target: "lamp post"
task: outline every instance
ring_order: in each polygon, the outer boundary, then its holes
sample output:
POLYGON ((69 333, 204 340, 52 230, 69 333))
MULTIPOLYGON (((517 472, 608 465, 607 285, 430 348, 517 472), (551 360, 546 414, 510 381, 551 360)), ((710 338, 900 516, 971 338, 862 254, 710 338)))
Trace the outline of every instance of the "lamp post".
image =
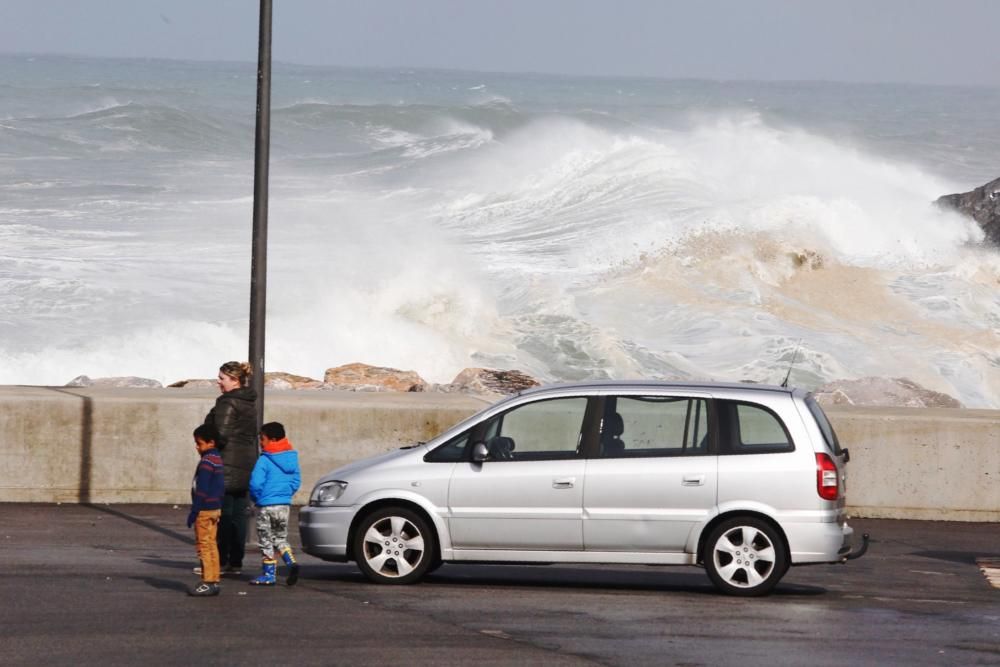
POLYGON ((258 431, 263 421, 264 397, 267 249, 268 192, 269 162, 271 78, 271 36, 272 0, 260 0, 255 150, 253 225, 249 330, 249 359, 253 369, 251 385, 257 394, 257 423, 258 431))

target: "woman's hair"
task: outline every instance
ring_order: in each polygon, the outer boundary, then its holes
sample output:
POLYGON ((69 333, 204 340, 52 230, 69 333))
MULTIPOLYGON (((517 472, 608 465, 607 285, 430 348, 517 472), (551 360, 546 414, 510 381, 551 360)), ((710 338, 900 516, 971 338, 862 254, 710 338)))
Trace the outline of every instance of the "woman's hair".
POLYGON ((252 372, 252 368, 250 364, 245 362, 230 361, 223 364, 220 368, 221 372, 239 381, 241 387, 247 386, 252 372))

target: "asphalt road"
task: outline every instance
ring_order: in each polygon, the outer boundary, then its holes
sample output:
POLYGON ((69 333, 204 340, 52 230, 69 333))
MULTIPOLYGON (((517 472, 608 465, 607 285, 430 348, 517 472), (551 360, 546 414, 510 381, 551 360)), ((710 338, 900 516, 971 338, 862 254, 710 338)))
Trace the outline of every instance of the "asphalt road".
POLYGON ((859 520, 851 523, 874 538, 867 556, 844 565, 792 568, 771 596, 752 600, 718 596, 702 570, 695 568, 560 566, 444 566, 419 586, 389 587, 369 585, 352 565, 329 564, 302 555, 302 578, 296 587, 257 588, 246 585, 252 573, 224 580, 222 596, 205 599, 188 598, 184 591, 198 580, 190 571, 195 562, 192 534, 183 526, 188 508, 150 505, 0 505, 0 664, 159 664, 550 665, 1000 665, 1000 590, 991 586, 976 559, 1000 559, 1000 524, 859 520))

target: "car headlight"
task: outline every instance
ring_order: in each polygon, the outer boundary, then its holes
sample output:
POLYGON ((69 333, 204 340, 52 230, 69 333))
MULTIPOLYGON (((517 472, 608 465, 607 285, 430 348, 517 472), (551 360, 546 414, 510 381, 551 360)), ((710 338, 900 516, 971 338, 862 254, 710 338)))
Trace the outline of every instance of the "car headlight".
POLYGON ((343 481, 335 480, 318 484, 313 490, 311 494, 309 504, 313 506, 327 506, 334 505, 337 500, 342 496, 349 483, 343 481))

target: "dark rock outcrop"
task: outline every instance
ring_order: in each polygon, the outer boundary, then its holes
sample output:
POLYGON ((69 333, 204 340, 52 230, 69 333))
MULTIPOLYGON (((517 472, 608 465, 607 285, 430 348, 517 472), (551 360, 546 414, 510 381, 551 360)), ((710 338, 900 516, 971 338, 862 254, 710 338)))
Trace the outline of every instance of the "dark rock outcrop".
POLYGON ((213 388, 217 388, 217 380, 213 379, 187 379, 174 382, 168 385, 168 388, 185 388, 192 389, 213 388))
POLYGON ((1000 248, 1000 177, 969 192, 957 194, 949 194, 938 198, 935 203, 945 208, 956 210, 972 218, 978 223, 985 233, 985 243, 1000 248))
POLYGON ((481 368, 466 368, 457 375, 450 385, 444 385, 441 389, 445 391, 458 391, 463 393, 509 395, 540 384, 536 379, 518 370, 500 370, 481 368))
POLYGON ((866 377, 854 380, 838 380, 827 384, 815 390, 812 394, 820 404, 825 406, 848 405, 867 407, 959 408, 965 407, 957 400, 946 394, 927 389, 906 378, 866 377))

